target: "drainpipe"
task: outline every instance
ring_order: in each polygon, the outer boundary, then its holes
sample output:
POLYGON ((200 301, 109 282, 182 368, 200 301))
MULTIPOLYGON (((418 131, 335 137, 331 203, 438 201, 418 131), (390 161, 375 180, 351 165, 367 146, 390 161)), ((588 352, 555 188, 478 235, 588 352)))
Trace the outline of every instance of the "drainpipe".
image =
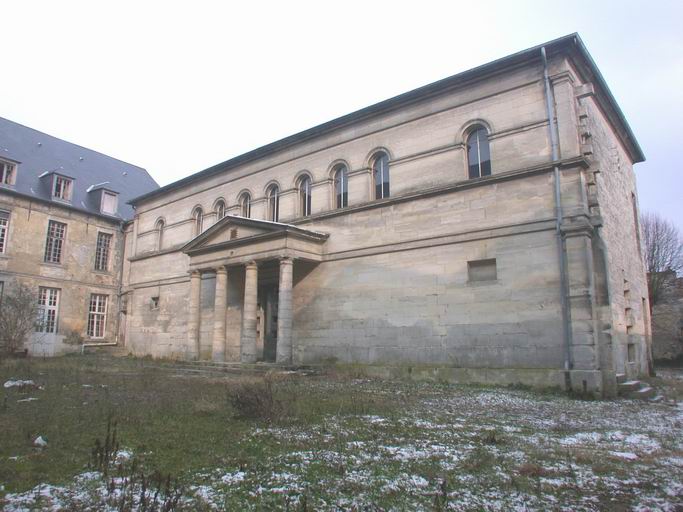
POLYGON ((556 233, 558 249, 558 257, 560 272, 560 286, 563 332, 565 384, 567 389, 571 389, 571 382, 570 371, 572 367, 571 354, 572 335, 571 328, 571 317, 568 300, 568 276, 566 256, 566 243, 561 231, 561 226, 563 215, 561 199, 561 187, 559 166, 558 133, 554 108, 554 101, 548 73, 548 66, 545 47, 541 47, 541 54, 543 65, 543 77, 545 89, 546 108, 548 117, 551 143, 552 159, 553 163, 556 228, 556 233))

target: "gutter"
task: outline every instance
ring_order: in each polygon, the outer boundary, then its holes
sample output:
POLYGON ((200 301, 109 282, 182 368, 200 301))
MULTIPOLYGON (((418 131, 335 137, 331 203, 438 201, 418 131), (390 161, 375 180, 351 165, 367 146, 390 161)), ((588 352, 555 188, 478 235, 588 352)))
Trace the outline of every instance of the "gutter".
POLYGON ((551 88, 548 71, 548 66, 545 46, 540 49, 543 66, 543 78, 545 91, 546 107, 548 116, 551 144, 554 180, 555 212, 555 227, 558 249, 558 260, 560 272, 560 288, 563 332, 565 383, 567 390, 571 390, 571 380, 570 371, 573 366, 571 359, 572 336, 571 327, 571 313, 568 301, 568 276, 566 252, 566 242, 563 236, 561 227, 563 216, 561 197, 561 179, 559 165, 559 150, 558 133, 553 93, 551 88))

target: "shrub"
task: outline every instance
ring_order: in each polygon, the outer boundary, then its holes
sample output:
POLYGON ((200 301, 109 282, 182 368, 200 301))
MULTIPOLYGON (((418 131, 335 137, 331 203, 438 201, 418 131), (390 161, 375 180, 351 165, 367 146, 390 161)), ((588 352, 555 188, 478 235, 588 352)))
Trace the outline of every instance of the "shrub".
POLYGON ((237 417, 245 419, 257 419, 271 422, 279 419, 289 412, 286 401, 277 396, 276 387, 276 383, 282 380, 277 378, 272 372, 268 372, 263 378, 243 383, 229 390, 228 395, 228 399, 236 413, 237 417))
POLYGON ((28 337, 35 329, 40 312, 37 294, 27 286, 17 283, 5 289, 0 304, 0 352, 13 353, 22 349, 28 337))

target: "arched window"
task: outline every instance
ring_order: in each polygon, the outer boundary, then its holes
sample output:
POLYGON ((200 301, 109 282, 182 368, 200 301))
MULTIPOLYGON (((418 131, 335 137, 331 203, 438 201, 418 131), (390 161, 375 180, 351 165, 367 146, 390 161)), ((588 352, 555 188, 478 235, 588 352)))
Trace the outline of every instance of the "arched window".
POLYGON ((311 194, 311 177, 305 175, 300 178, 298 187, 299 195, 300 212, 302 216, 309 216, 311 213, 311 205, 312 201, 311 194))
POLYGON ((194 232, 194 236, 197 236, 202 233, 203 229, 203 211, 201 207, 194 208, 193 214, 194 232))
POLYGON ((472 128, 467 140, 467 153, 469 173, 469 178, 476 178, 491 175, 491 168, 490 153, 488 137, 488 133, 485 127, 481 125, 477 125, 472 128))
POLYGON ((250 218, 251 212, 251 195, 247 192, 245 192, 240 195, 239 202, 240 215, 245 218, 250 218))
POLYGON ((373 177, 375 188, 375 198, 378 199, 386 198, 390 197, 390 186, 389 163, 389 158, 387 154, 383 152, 379 152, 374 156, 372 161, 373 177))
POLYGON ((162 250, 163 246, 163 239, 165 223, 163 219, 158 219, 155 225, 155 229, 157 233, 156 250, 162 250))
POLYGON ((279 218, 279 187, 274 184, 268 188, 267 193, 268 216, 268 220, 275 222, 278 222, 279 218))
POLYGON ((336 208, 343 208, 348 206, 348 172, 347 167, 343 164, 338 164, 335 169, 333 174, 335 201, 336 208))
POLYGON ((221 199, 219 199, 215 204, 214 209, 216 216, 216 221, 222 219, 225 215, 226 210, 226 206, 225 202, 221 199))

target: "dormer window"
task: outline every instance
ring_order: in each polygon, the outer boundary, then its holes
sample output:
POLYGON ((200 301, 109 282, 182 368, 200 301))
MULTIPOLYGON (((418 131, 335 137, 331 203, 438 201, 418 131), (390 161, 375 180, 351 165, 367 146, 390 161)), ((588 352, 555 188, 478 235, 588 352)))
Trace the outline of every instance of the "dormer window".
POLYGON ((72 188, 73 180, 59 175, 54 175, 53 190, 53 199, 56 199, 64 201, 71 201, 72 197, 72 188))
POLYGON ((103 191, 101 202, 101 212, 105 214, 111 215, 115 215, 117 213, 118 195, 114 193, 106 191, 103 191))
POLYGON ((6 161, 0 159, 0 184, 5 185, 14 185, 16 177, 16 164, 6 161))

